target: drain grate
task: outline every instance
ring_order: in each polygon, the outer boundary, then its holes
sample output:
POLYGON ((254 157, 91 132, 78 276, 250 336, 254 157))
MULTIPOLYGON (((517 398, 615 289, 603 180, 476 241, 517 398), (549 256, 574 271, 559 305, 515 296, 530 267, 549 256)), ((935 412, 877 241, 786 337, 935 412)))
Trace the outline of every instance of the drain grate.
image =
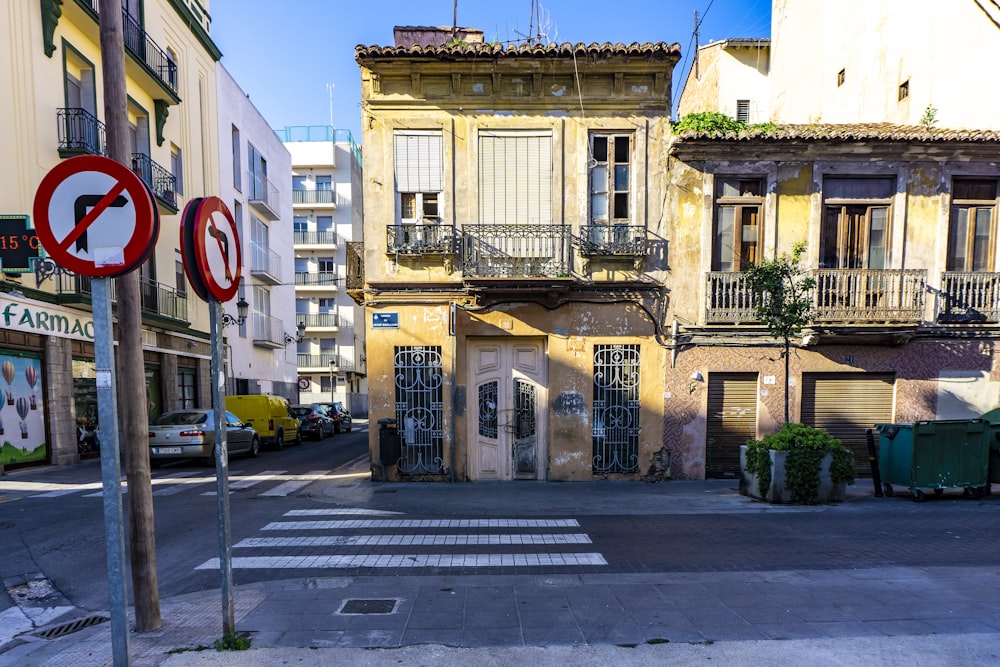
POLYGON ((394 612, 397 603, 397 599, 347 599, 338 614, 390 614, 394 612))
POLYGON ((100 615, 94 615, 65 623, 34 633, 37 636, 46 639, 54 639, 68 635, 92 626, 107 622, 110 618, 100 615))

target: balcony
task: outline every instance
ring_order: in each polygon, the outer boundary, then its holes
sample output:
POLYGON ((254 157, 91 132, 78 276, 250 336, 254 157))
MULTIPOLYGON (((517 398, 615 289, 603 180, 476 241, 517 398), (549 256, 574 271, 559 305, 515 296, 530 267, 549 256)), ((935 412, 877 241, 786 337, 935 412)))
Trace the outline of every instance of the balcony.
POLYGON ((168 215, 179 212, 176 191, 176 177, 166 169, 154 161, 147 155, 140 153, 132 153, 131 158, 131 168, 149 187, 168 215))
POLYGON ((84 154, 97 155, 106 155, 106 126, 87 110, 80 108, 62 108, 57 110, 58 135, 59 141, 58 150, 61 157, 66 158, 84 154))
MULTIPOLYGON (((925 270, 819 269, 813 272, 817 284, 813 294, 814 302, 813 322, 821 323, 918 323, 922 320, 926 285, 925 270)), ((753 305, 753 296, 743 272, 708 272, 707 277, 705 322, 710 323, 733 323, 756 322, 753 305)))
POLYGON ((307 330, 323 329, 332 331, 338 330, 342 327, 349 326, 349 322, 341 316, 335 313, 296 313, 296 320, 305 323, 307 330))
POLYGON ((586 257, 617 257, 633 259, 646 256, 648 252, 647 230, 643 225, 597 224, 581 227, 581 234, 575 241, 581 256, 586 257))
POLYGON ((279 254, 269 248, 256 244, 251 244, 250 270, 250 274, 264 282, 269 284, 276 285, 281 283, 281 258, 279 254))
POLYGON ((330 361, 334 362, 335 371, 355 371, 355 365, 354 361, 335 353, 324 352, 319 354, 313 354, 299 353, 297 356, 297 365, 300 372, 307 370, 315 372, 323 371, 330 372, 330 361))
POLYGON ((746 273, 740 272, 708 272, 707 276, 706 297, 706 323, 731 323, 736 324, 756 321, 754 310, 753 297, 746 278, 746 273))
POLYGON ((343 205, 344 201, 343 197, 337 195, 333 190, 311 189, 305 189, 297 188, 292 191, 293 198, 292 200, 293 206, 300 206, 321 207, 326 208, 330 207, 334 208, 343 205))
POLYGON ((412 255, 455 254, 455 234, 453 225, 433 224, 401 224, 386 226, 387 254, 412 255))
POLYGON ((278 189, 266 176, 250 170, 248 174, 249 189, 248 198, 249 204, 258 211, 261 216, 267 220, 274 221, 280 219, 280 198, 278 189))
MULTIPOLYGON (((151 281, 140 280, 140 307, 144 316, 151 316, 175 322, 188 322, 187 295, 171 287, 151 281)), ((90 303, 92 296, 92 281, 91 277, 68 273, 59 273, 54 275, 55 283, 55 291, 61 303, 90 303)), ((115 281, 109 281, 109 297, 113 303, 116 299, 115 292, 115 281)))
POLYGON ((464 225, 462 242, 463 260, 463 275, 470 279, 533 279, 570 278, 571 260, 571 234, 568 226, 552 224, 503 224, 481 225, 464 225))
POLYGON ((262 313, 256 312, 251 315, 253 338, 253 343, 255 346, 275 349, 280 348, 285 346, 285 335, 282 321, 275 317, 262 313))
POLYGON ((295 272, 295 284, 297 288, 314 288, 322 290, 337 290, 343 280, 336 272, 328 271, 322 271, 318 272, 295 272))
POLYGON ((941 323, 993 323, 1000 322, 1000 272, 946 272, 942 273, 940 294, 941 302, 936 320, 941 323))
POLYGON ((158 86, 175 104, 180 102, 177 89, 178 81, 177 65, 149 36, 135 17, 123 9, 123 27, 125 51, 133 57, 135 66, 129 67, 130 63, 126 63, 126 72, 138 80, 146 80, 158 86))
POLYGON ((339 243, 339 238, 335 231, 329 230, 324 231, 294 231, 294 245, 298 247, 303 246, 319 246, 325 248, 334 247, 339 243))
POLYGON ((884 269, 818 269, 813 273, 816 280, 814 321, 819 322, 841 322, 874 323, 904 322, 917 323, 922 320, 926 287, 926 272, 922 270, 884 269))

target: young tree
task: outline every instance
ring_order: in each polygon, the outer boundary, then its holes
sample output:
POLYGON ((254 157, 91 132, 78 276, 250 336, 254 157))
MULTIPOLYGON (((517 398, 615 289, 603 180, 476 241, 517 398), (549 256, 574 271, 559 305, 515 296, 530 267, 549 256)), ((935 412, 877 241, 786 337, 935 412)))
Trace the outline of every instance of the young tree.
POLYGON ((753 296, 755 316, 767 326, 772 336, 784 342, 781 355, 785 361, 784 423, 789 423, 789 363, 791 340, 799 335, 804 327, 811 322, 813 314, 813 303, 811 292, 817 283, 801 266, 800 261, 807 246, 803 241, 793 247, 791 254, 783 253, 751 265, 747 272, 747 282, 753 296))

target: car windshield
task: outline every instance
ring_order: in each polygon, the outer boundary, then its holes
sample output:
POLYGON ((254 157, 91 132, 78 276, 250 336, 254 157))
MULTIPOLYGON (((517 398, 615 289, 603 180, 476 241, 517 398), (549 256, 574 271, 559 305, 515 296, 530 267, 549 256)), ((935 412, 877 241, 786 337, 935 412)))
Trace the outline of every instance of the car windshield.
POLYGON ((157 418, 153 423, 155 425, 188 425, 201 424, 206 422, 208 418, 208 414, 204 412, 195 412, 185 411, 183 412, 176 412, 166 413, 157 418))
POLYGON ((300 407, 302 408, 296 407, 289 408, 293 415, 297 417, 301 417, 308 416, 311 412, 310 408, 300 407))

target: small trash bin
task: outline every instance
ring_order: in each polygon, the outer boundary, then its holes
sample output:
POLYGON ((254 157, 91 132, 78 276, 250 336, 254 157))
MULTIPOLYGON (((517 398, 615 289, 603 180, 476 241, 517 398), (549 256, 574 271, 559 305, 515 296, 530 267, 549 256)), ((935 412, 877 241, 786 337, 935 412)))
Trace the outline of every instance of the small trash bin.
POLYGON ((989 442, 992 432, 984 418, 959 420, 941 420, 896 424, 876 424, 879 434, 879 469, 885 495, 892 496, 892 484, 907 486, 913 500, 920 501, 924 499, 923 488, 931 488, 937 496, 947 488, 964 488, 967 496, 980 498, 988 487, 988 468, 989 442))
POLYGON ((390 418, 383 418, 378 420, 379 428, 379 464, 383 467, 396 464, 401 455, 401 445, 400 436, 398 432, 396 419, 390 418))

